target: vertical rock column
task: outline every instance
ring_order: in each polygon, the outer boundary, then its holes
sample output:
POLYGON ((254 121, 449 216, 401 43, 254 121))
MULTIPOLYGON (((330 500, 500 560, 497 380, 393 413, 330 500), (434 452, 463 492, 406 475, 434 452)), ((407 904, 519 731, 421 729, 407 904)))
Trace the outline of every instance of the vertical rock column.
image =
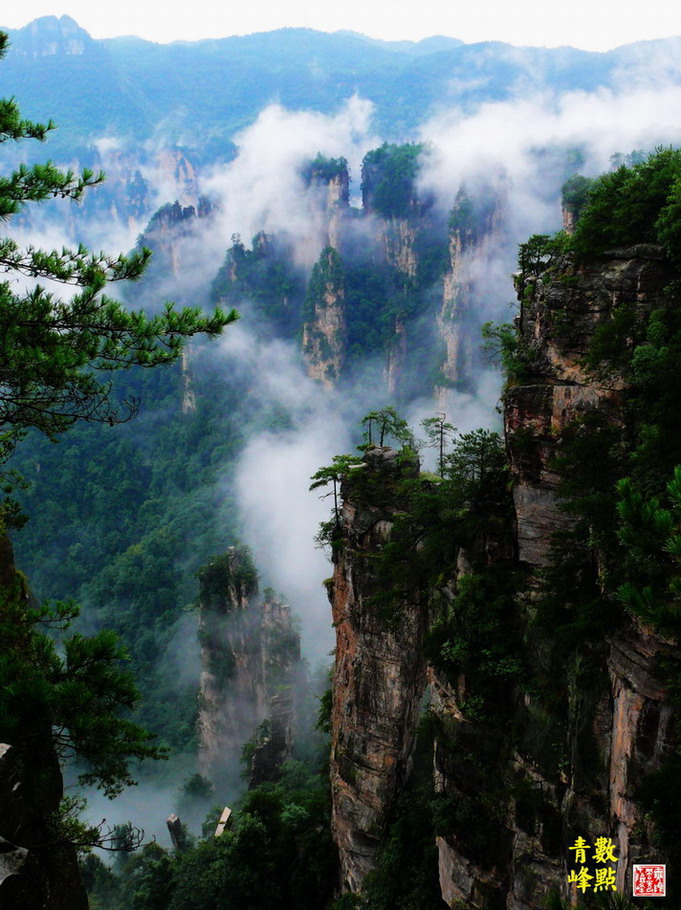
POLYGON ((267 590, 263 601, 259 596, 256 571, 247 549, 234 547, 207 565, 200 573, 200 636, 202 664, 199 721, 200 764, 202 772, 212 778, 229 782, 237 778, 243 745, 256 735, 255 764, 251 769, 258 781, 275 779, 281 763, 290 757, 294 711, 295 685, 301 671, 299 637, 292 624, 290 610, 267 590))
POLYGON ((426 624, 425 609, 418 596, 391 604, 391 617, 372 598, 379 590, 375 559, 390 539, 392 526, 400 507, 399 482, 419 473, 416 461, 403 462, 397 452, 387 448, 372 448, 366 453, 363 464, 342 487, 341 537, 335 544, 333 585, 331 595, 337 643, 333 687, 331 777, 333 809, 333 830, 339 851, 343 890, 360 891, 365 875, 373 868, 377 850, 385 832, 396 796, 408 773, 420 700, 425 684, 422 639, 426 624))
POLYGON ((201 771, 211 776, 220 768, 232 773, 237 772, 242 747, 255 728, 266 716, 267 704, 260 654, 259 617, 252 605, 258 594, 257 572, 246 550, 232 547, 222 556, 211 561, 199 574, 200 590, 199 634, 202 664, 199 719, 198 723, 201 771))
MULTIPOLYGON (((572 517, 559 507, 558 488, 561 479, 553 459, 568 429, 588 414, 598 412, 626 433, 626 411, 622 406, 625 384, 615 372, 602 381, 585 371, 583 360, 599 327, 613 319, 620 307, 632 307, 642 315, 665 302, 665 290, 671 275, 660 248, 642 244, 631 248, 612 250, 599 259, 577 267, 567 258, 547 280, 517 282, 522 301, 519 322, 522 344, 529 358, 526 381, 507 390, 504 419, 513 480, 519 560, 536 573, 549 563, 552 533, 571 528, 572 517)), ((633 863, 660 859, 661 851, 650 848, 649 820, 643 817, 634 794, 644 776, 657 770, 675 748, 674 711, 664 687, 662 667, 680 661, 679 648, 630 616, 609 638, 599 690, 575 688, 567 705, 569 743, 566 753, 570 758, 562 773, 565 792, 560 809, 563 824, 571 830, 592 831, 614 837, 617 849, 617 888, 626 893, 633 863)), ((528 697, 527 706, 537 714, 538 699, 528 697)))
POLYGON ((314 379, 320 380, 324 387, 332 388, 340 377, 346 354, 346 327, 344 279, 340 257, 333 247, 328 246, 323 250, 319 260, 314 266, 308 287, 305 305, 305 322, 303 328, 303 350, 307 364, 308 375, 314 379))
POLYGON ((440 383, 435 387, 441 408, 446 409, 447 390, 451 387, 472 382, 475 366, 475 353, 478 343, 482 313, 486 312, 481 284, 480 261, 488 264, 504 235, 503 231, 505 200, 503 191, 490 185, 478 187, 475 197, 471 198, 463 187, 459 192, 450 216, 448 264, 444 275, 442 304, 436 320, 443 350, 440 383))

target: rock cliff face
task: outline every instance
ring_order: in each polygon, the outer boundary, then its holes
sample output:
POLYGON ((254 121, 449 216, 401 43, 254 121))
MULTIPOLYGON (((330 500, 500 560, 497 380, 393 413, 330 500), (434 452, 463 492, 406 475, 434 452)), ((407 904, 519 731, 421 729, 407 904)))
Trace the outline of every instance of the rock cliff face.
MULTIPOLYGON (((547 565, 553 533, 571 530, 573 519, 559 507, 556 455, 573 423, 586 415, 601 415, 616 434, 626 432, 622 379, 615 374, 599 380, 586 373, 582 360, 598 326, 611 320, 620 306, 645 311, 661 304, 670 275, 658 247, 639 246, 613 252, 579 269, 566 260, 542 280, 519 281, 521 350, 525 359, 523 383, 511 386, 505 394, 504 422, 513 482, 515 530, 502 528, 475 553, 460 552, 454 575, 439 593, 451 602, 464 576, 484 566, 497 573, 521 573, 525 579, 508 620, 510 634, 519 635, 518 654, 529 679, 552 679, 553 688, 512 683, 505 688, 501 723, 494 725, 470 713, 468 679, 447 680, 433 667, 427 668, 431 707, 436 723, 434 766, 436 791, 450 811, 449 823, 437 835, 441 892, 447 906, 505 907, 509 910, 540 910, 552 890, 569 897, 570 846, 579 838, 610 837, 615 845, 617 889, 629 894, 633 862, 665 862, 665 847, 656 847, 651 819, 643 813, 637 794, 642 780, 673 755, 678 744, 674 712, 664 685, 664 667, 681 662, 681 648, 630 617, 592 648, 585 664, 577 656, 557 660, 553 630, 536 623, 538 581, 547 565)), ((379 450, 343 489, 342 544, 335 557, 333 604, 337 643, 334 689, 332 778, 335 828, 345 888, 357 891, 376 860, 376 851, 407 767, 425 669, 419 642, 428 626, 426 599, 406 606, 397 630, 375 611, 370 597, 378 590, 371 557, 388 539, 399 501, 390 497, 390 459, 379 450)))
POLYGON ((548 555, 551 533, 568 523, 568 516, 558 510, 556 495, 557 476, 551 466, 551 457, 560 444, 561 435, 570 423, 594 408, 603 409, 611 420, 618 421, 618 405, 623 382, 614 375, 601 382, 588 377, 581 364, 597 326, 612 318, 618 307, 629 305, 648 310, 660 302, 671 276, 657 247, 641 245, 630 250, 614 251, 610 257, 577 271, 567 265, 564 274, 547 284, 518 285, 523 304, 518 320, 522 341, 535 381, 510 388, 506 395, 505 426, 514 479, 519 560, 535 567, 545 564, 548 555))
MULTIPOLYGON (((656 770, 674 748, 672 712, 660 678, 660 659, 678 661, 681 651, 631 620, 612 636, 590 675, 568 666, 558 670, 569 680, 561 723, 541 695, 526 693, 513 709, 521 737, 494 744, 486 731, 461 720, 456 694, 434 684, 434 710, 449 727, 449 735, 436 748, 436 767, 442 792, 455 797, 466 791, 470 770, 455 755, 465 745, 481 757, 480 766, 486 769, 490 794, 494 778, 503 787, 497 803, 500 837, 496 846, 486 857, 469 850, 464 833, 438 839, 442 895, 452 907, 457 900, 480 908, 493 898, 511 908, 541 907, 551 889, 568 896, 569 845, 578 837, 610 836, 616 845, 618 889, 627 893, 633 862, 660 860, 660 851, 651 849, 647 824, 635 799, 635 789, 646 772, 656 770), (555 739, 553 754, 547 739, 555 739)), ((569 425, 589 412, 600 411, 616 426, 622 419, 620 404, 622 383, 615 375, 600 383, 586 374, 579 358, 587 351, 595 329, 624 304, 647 309, 659 303, 669 277, 659 250, 648 246, 619 251, 580 270, 568 265, 548 282, 520 288, 522 303, 519 323, 533 382, 512 387, 506 392, 505 428, 514 482, 517 560, 529 570, 529 580, 547 565, 553 532, 569 529, 572 519, 560 509, 556 489, 559 478, 551 462, 569 425)), ((526 664, 536 673, 546 670, 552 643, 550 636, 527 641, 526 664)), ((520 604, 521 620, 528 629, 534 603, 531 594, 520 604)))
MULTIPOLYGON (((383 259, 394 274, 394 283, 399 287, 405 288, 415 284, 418 266, 418 255, 416 251, 416 244, 422 225, 416 211, 413 217, 395 217, 379 221, 379 246, 383 259)), ((407 327, 404 318, 398 314, 392 319, 393 331, 387 349, 385 367, 386 384, 388 393, 393 396, 398 394, 405 371, 410 344, 407 327)))
POLYGON ((148 246, 153 250, 155 259, 149 271, 153 277, 169 276, 175 278, 190 268, 191 264, 182 260, 182 250, 181 241, 192 234, 196 229, 198 220, 205 218, 210 214, 210 207, 205 200, 200 200, 196 205, 181 206, 179 202, 162 206, 152 217, 141 239, 142 244, 148 246))
POLYGON ((408 773, 419 704, 425 683, 422 639, 425 626, 424 604, 405 601, 394 607, 394 621, 389 621, 371 597, 380 590, 374 567, 375 554, 389 541, 394 517, 400 506, 395 487, 401 478, 415 475, 418 469, 414 463, 401 464, 394 450, 377 448, 367 451, 363 464, 342 490, 341 541, 334 558, 334 572, 331 596, 337 645, 333 685, 331 779, 333 808, 333 829, 339 851, 343 890, 357 891, 373 865, 396 796, 408 773))
POLYGON ((346 353, 346 333, 345 290, 340 259, 334 247, 328 247, 322 252, 319 262, 315 265, 308 287, 306 303, 306 318, 303 328, 303 347, 309 376, 321 382, 324 387, 332 389, 341 375, 346 353))
POLYGON ((202 664, 199 719, 200 763, 202 772, 210 777, 232 779, 238 772, 243 746, 255 736, 255 776, 260 780, 276 778, 278 766, 289 757, 293 734, 294 706, 292 688, 301 671, 299 636, 293 627, 289 608, 268 591, 262 600, 258 594, 257 574, 247 551, 231 548, 224 556, 212 562, 200 572, 200 621, 199 630, 202 664))
POLYGON ((317 167, 313 164, 309 176, 309 185, 313 206, 313 216, 322 221, 320 225, 324 246, 334 247, 339 253, 343 252, 345 220, 348 214, 349 206, 349 174, 347 165, 342 165, 335 168, 330 174, 322 167, 317 167))
POLYGON ((437 326, 444 350, 441 368, 442 382, 435 390, 443 405, 447 388, 455 385, 464 386, 473 379, 474 359, 474 340, 479 334, 479 321, 476 322, 479 299, 479 263, 486 260, 502 235, 504 202, 500 193, 489 190, 473 203, 463 189, 458 195, 450 217, 448 260, 443 280, 442 304, 437 317, 437 326))

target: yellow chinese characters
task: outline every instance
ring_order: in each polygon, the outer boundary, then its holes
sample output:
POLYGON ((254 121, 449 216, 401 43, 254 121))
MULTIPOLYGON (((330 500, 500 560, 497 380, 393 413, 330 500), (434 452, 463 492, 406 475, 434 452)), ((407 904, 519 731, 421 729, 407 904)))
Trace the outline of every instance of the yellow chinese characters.
POLYGON ((594 892, 611 889, 616 892, 617 889, 615 883, 615 869, 611 867, 605 867, 600 869, 595 869, 595 881, 593 887, 594 892))
POLYGON ((590 846, 581 836, 576 839, 575 844, 568 849, 575 851, 574 863, 586 863, 586 850, 590 848, 590 846))
MULTIPOLYGON (((609 866, 594 869, 595 875, 591 873, 587 864, 587 850, 593 849, 580 835, 569 849, 574 852, 574 856, 571 860, 579 869, 571 869, 567 880, 583 893, 592 888, 594 892, 612 890, 617 891, 615 882, 616 870, 609 866)), ((615 863, 619 860, 615 855, 615 845, 611 838, 603 837, 597 837, 593 846, 594 851, 590 858, 597 864, 615 863)))
POLYGON ((614 854, 615 845, 610 838, 600 837, 597 838, 594 846, 595 852, 593 856, 594 861, 598 863, 617 862, 618 858, 614 854))
POLYGON ((571 870, 568 879, 568 883, 576 883, 576 888, 581 890, 583 893, 591 887, 590 883, 594 875, 590 875, 587 867, 581 866, 578 873, 576 870, 571 870))

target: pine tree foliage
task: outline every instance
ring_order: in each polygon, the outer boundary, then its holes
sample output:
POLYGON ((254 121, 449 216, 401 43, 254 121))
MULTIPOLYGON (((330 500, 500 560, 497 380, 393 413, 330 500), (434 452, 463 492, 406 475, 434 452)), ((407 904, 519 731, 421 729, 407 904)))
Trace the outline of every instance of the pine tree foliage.
MULTIPOLYGON (((107 374, 134 366, 152 367, 176 361, 186 338, 199 334, 214 338, 239 314, 218 309, 206 316, 197 308, 176 309, 169 302, 159 316, 129 311, 115 298, 104 293, 108 283, 140 278, 151 254, 146 249, 127 256, 91 252, 83 246, 49 251, 32 246, 22 247, 11 237, 0 238, 0 466, 6 462, 19 439, 31 428, 53 437, 80 421, 102 422, 112 425, 131 418, 138 408, 132 399, 119 406, 114 402, 107 374)), ((125 666, 128 656, 115 633, 105 629, 94 636, 45 634, 44 625, 63 633, 78 611, 72 603, 36 609, 23 577, 15 568, 5 529, 21 522, 11 499, 0 506, 0 639, 0 740, 33 757, 26 762, 27 790, 37 813, 46 812, 52 777, 31 769, 37 755, 78 761, 81 782, 99 786, 110 797, 132 782, 131 762, 164 754, 131 716, 139 697, 131 672, 125 666)), ((86 170, 79 174, 47 164, 21 165, 7 176, 0 176, 0 217, 6 221, 33 204, 52 199, 79 202, 85 191, 103 181, 103 175, 86 170)), ((0 141, 43 140, 55 126, 23 120, 14 99, 0 100, 0 141)), ((1 472, 4 493, 10 493, 17 479, 7 470, 1 472)), ((7 36, 0 32, 0 58, 7 51, 7 36)))
MULTIPOLYGON (((136 365, 151 367, 177 360, 186 338, 201 333, 213 338, 238 317, 234 310, 203 315, 197 307, 177 310, 168 302, 160 315, 149 316, 142 312, 130 312, 117 300, 103 292, 108 283, 140 278, 150 256, 149 250, 118 256, 90 252, 83 246, 49 251, 32 247, 22 248, 11 238, 0 238, 0 271, 8 276, 0 285, 0 431, 12 442, 27 428, 36 427, 50 435, 62 432, 79 419, 115 424, 135 414, 138 404, 131 399, 120 408, 110 399, 110 384, 101 377, 103 373, 136 365), (42 283, 49 281, 73 289, 71 297, 60 297, 42 283)), ((24 210, 30 204, 54 198, 79 202, 86 190, 103 181, 103 175, 86 170, 79 174, 47 164, 21 165, 8 176, 0 177, 0 217, 6 220, 24 210)), ((34 139, 43 140, 54 125, 23 120, 13 99, 0 101, 0 142, 34 139)), ((7 48, 7 37, 0 34, 0 57, 7 48)))

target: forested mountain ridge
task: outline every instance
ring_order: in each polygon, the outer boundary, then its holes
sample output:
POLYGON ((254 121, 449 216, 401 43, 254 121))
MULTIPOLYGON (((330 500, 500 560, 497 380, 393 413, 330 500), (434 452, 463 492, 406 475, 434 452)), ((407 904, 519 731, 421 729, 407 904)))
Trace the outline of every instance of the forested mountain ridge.
POLYGON ((251 123, 264 106, 275 101, 290 109, 334 110, 355 93, 375 103, 379 133, 388 140, 405 139, 442 102, 466 106, 510 97, 520 80, 528 93, 534 88, 587 90, 614 84, 622 70, 645 53, 675 49, 678 38, 627 46, 604 54, 569 48, 518 48, 498 42, 442 47, 434 38, 417 43, 383 43, 340 32, 330 34, 295 28, 244 36, 160 45, 137 38, 93 39, 70 18, 43 17, 18 30, 7 29, 13 47, 4 67, 1 84, 22 95, 27 116, 46 118, 60 111, 60 136, 55 138, 56 148, 83 147, 94 137, 113 135, 180 139, 202 162, 224 153, 235 133, 251 123), (95 103, 105 97, 106 105, 95 103))

